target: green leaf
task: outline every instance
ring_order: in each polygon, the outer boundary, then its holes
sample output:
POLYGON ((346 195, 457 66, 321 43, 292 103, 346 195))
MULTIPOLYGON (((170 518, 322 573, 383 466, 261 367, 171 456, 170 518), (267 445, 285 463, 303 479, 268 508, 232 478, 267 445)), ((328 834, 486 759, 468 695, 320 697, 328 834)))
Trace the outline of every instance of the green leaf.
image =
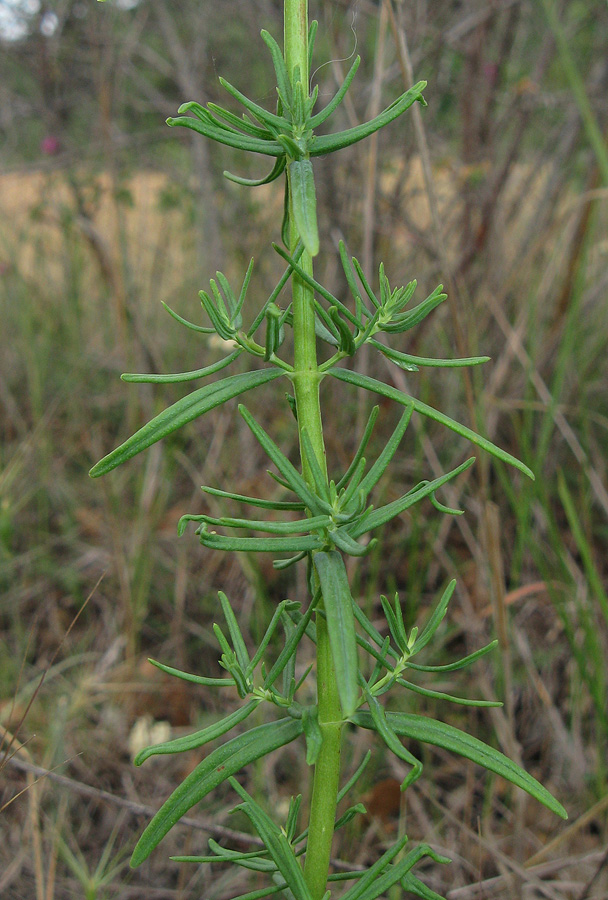
POLYGON ((210 365, 197 370, 183 373, 163 374, 138 374, 126 373, 121 375, 121 379, 128 383, 180 383, 194 380, 214 374, 231 364, 242 353, 242 349, 237 349, 228 356, 210 365))
POLYGON ((318 708, 316 707, 305 707, 302 716, 302 722, 304 734, 306 742, 306 761, 307 765, 311 766, 315 765, 322 746, 323 740, 321 729, 318 720, 318 708))
POLYGON ((286 167, 286 156, 278 157, 272 169, 269 174, 258 179, 250 179, 233 174, 226 170, 223 171, 223 174, 226 179, 243 186, 253 187, 265 185, 272 182, 280 177, 286 167))
POLYGON ((479 365, 491 360, 488 356, 481 357, 446 359, 428 358, 415 356, 397 351, 373 339, 371 339, 367 342, 374 347, 389 359, 401 367, 416 366, 442 368, 453 368, 479 365))
MULTIPOLYGON (((244 113, 240 117, 217 104, 209 102, 204 110, 206 112, 215 114, 215 119, 221 119, 239 133, 243 132, 253 137, 265 140, 272 139, 274 135, 267 127, 255 123, 244 113)), ((190 110, 198 114, 193 105, 190 110)), ((223 127, 223 121, 217 124, 223 127)))
POLYGON ((308 65, 309 71, 312 70, 313 56, 315 41, 318 28, 318 21, 313 19, 310 23, 309 27, 308 36, 308 65))
MULTIPOLYGON (((549 792, 543 785, 501 753, 478 739, 450 725, 422 716, 412 714, 389 712, 386 716, 391 728, 396 734, 446 749, 474 762, 521 788, 563 819, 568 819, 567 813, 563 807, 549 792)), ((357 712, 350 720, 364 728, 373 728, 374 724, 370 714, 366 712, 357 712)))
POLYGON ((233 552, 260 552, 283 553, 293 553, 318 549, 323 545, 321 538, 315 535, 264 538, 227 536, 201 530, 198 535, 202 545, 212 549, 233 552))
POLYGON ((218 593, 223 613, 227 624, 234 649, 240 667, 243 672, 247 671, 250 661, 249 655, 239 626, 236 617, 227 597, 224 592, 220 591, 218 593))
POLYGON ((398 499, 384 506, 368 511, 355 523, 347 528, 353 538, 357 539, 367 532, 387 523, 397 516, 401 514, 470 467, 476 460, 472 457, 456 468, 423 486, 412 491, 398 499))
POLYGON ((329 537, 334 545, 348 555, 356 557, 362 557, 368 554, 377 544, 377 539, 372 539, 366 544, 361 544, 352 538, 345 527, 330 532, 329 537))
POLYGON ((316 315, 315 322, 315 332, 319 338, 333 346, 337 347, 339 342, 339 333, 331 318, 318 301, 314 298, 314 306, 316 315))
MULTIPOLYGON (((421 845, 391 866, 384 865, 384 871, 375 872, 372 878, 368 877, 370 870, 364 874, 360 880, 342 896, 341 900, 374 900, 389 891, 391 887, 403 879, 409 872, 423 857, 428 856, 435 861, 445 863, 451 860, 437 854, 427 845, 421 845)), ((395 846, 385 853, 381 860, 386 857, 393 859, 403 847, 402 838, 395 846)))
POLYGON ((277 42, 271 34, 262 28, 261 33, 261 37, 268 48, 271 54, 277 80, 277 85, 279 90, 291 107, 291 85, 289 75, 285 63, 283 54, 277 42))
MULTIPOLYGON (((249 338, 253 335, 265 317, 267 306, 276 301, 283 288, 291 276, 292 270, 290 265, 285 271, 270 295, 259 311, 247 333, 249 338)), ((304 247, 301 241, 299 241, 294 252, 294 258, 298 261, 304 251, 304 247)))
POLYGON ((303 871, 286 836, 267 814, 247 793, 238 783, 235 779, 231 778, 230 783, 245 802, 238 807, 246 814, 251 821, 288 886, 295 900, 313 900, 312 896, 305 880, 303 871))
POLYGON ((166 409, 144 426, 121 445, 92 467, 89 473, 91 477, 97 477, 107 473, 161 439, 214 408, 245 392, 275 379, 283 374, 275 369, 264 369, 234 375, 196 390, 166 409))
POLYGON ((360 56, 357 56, 348 72, 342 85, 329 103, 318 113, 310 118, 308 125, 310 128, 314 129, 328 119, 343 100, 353 80, 361 61, 360 56))
POLYGON ((472 653, 452 663, 444 665, 427 665, 415 664, 410 661, 407 664, 408 667, 418 671, 429 672, 451 672, 468 666, 496 648, 498 641, 494 640, 487 645, 472 653))
POLYGON ((415 85, 402 95, 374 119, 355 127, 342 132, 325 136, 316 136, 310 150, 311 156, 324 155, 349 146, 371 135, 398 117, 417 101, 424 103, 422 92, 426 86, 427 82, 421 81, 415 85))
POLYGON ((402 744, 387 718, 387 714, 384 709, 361 678, 365 696, 369 707, 373 727, 391 752, 400 759, 410 765, 412 769, 401 784, 401 790, 403 791, 420 777, 423 769, 422 763, 405 748, 402 744))
MULTIPOLYGON (((304 425, 301 430, 302 453, 303 457, 309 468, 312 476, 316 493, 318 497, 322 498, 325 502, 329 503, 329 489, 326 478, 321 468, 314 448, 306 428, 304 425)), ((320 527, 328 527, 324 525, 320 527)))
POLYGON ((344 562, 338 551, 318 552, 314 557, 314 564, 318 574, 322 593, 332 654, 334 662, 342 711, 344 718, 350 717, 357 707, 359 699, 357 647, 351 594, 344 562))
POLYGON ((359 322, 348 307, 318 282, 298 264, 298 260, 296 254, 291 258, 279 245, 272 243, 273 249, 284 259, 289 263, 291 267, 299 276, 302 280, 310 286, 331 305, 336 306, 348 321, 358 328, 359 322))
POLYGON ((474 707, 490 707, 497 708, 503 706, 502 702, 498 701, 482 700, 473 700, 452 695, 442 692, 426 688, 398 677, 396 680, 398 684, 415 693, 437 700, 444 700, 459 705, 474 707))
POLYGON ((456 579, 452 579, 446 588, 443 594, 424 629, 415 642, 411 652, 412 656, 416 654, 429 643, 446 614, 448 606, 456 586, 456 579))
POLYGON ((302 476, 267 434, 243 405, 239 405, 239 412, 258 441, 277 468, 287 484, 300 498, 314 515, 322 515, 325 511, 317 498, 312 492, 302 476))
POLYGON ((374 884, 394 859, 403 849, 408 841, 407 835, 402 835, 391 848, 390 848, 370 867, 366 871, 357 882, 342 896, 342 900, 368 900, 371 896, 376 897, 380 894, 370 894, 368 898, 368 892, 372 891, 374 884))
POLYGON ((344 369, 332 368, 329 373, 340 380, 386 397, 404 405, 412 404, 415 411, 445 426, 491 454, 496 458, 511 465, 529 477, 534 481, 534 473, 525 464, 510 454, 495 445, 487 439, 435 409, 403 392, 369 376, 364 375, 344 369))
POLYGON ((215 334, 215 329, 210 327, 200 326, 190 322, 175 312, 162 300, 161 303, 165 310, 178 322, 194 332, 208 335, 215 334))
POLYGON ((340 315, 338 308, 335 306, 330 306, 328 313, 339 332, 339 350, 349 356, 353 356, 356 351, 356 347, 354 338, 349 328, 340 315))
POLYGON ((274 303, 267 305, 266 312, 266 329, 265 350, 264 359, 268 361, 272 360, 282 344, 284 337, 284 330, 281 326, 280 322, 282 314, 282 310, 274 303))
POLYGON ((312 164, 309 159, 295 159, 289 164, 288 172, 290 191, 291 205, 297 230, 305 248, 312 257, 316 256, 319 251, 319 238, 317 222, 315 185, 312 164))
POLYGON ((278 871, 276 865, 269 859, 265 859, 261 855, 264 851, 241 852, 225 849, 210 837, 209 844, 215 855, 207 856, 174 856, 170 857, 171 860, 179 862, 190 862, 198 864, 213 863, 224 861, 238 865, 250 870, 271 873, 278 871))
POLYGON ((402 415, 391 437, 367 474, 360 483, 359 489, 367 496, 380 479, 394 456, 409 424, 413 410, 413 406, 409 406, 402 415))
MULTIPOLYGON (((388 333, 402 333, 416 326, 438 306, 446 300, 448 296, 443 292, 443 286, 439 285, 425 300, 408 312, 391 316, 390 321, 384 321, 380 326, 382 330, 388 333)), ((414 289, 416 283, 413 281, 414 289)))
POLYGON ((410 872, 406 874, 401 881, 401 885, 404 890, 415 895, 425 900, 445 900, 445 898, 431 889, 410 872))
MULTIPOLYGON (((285 151, 283 147, 278 141, 258 139, 249 136, 239 135, 232 131, 208 124, 189 116, 179 116, 177 117, 169 117, 166 121, 170 127, 179 126, 188 128, 216 142, 242 150, 277 157, 283 156, 285 151)), ((186 111, 182 105, 181 110, 186 111)))
POLYGON ((228 81, 220 76, 219 79, 221 85, 237 100, 261 123, 266 126, 275 134, 279 130, 280 131, 290 127, 290 122, 284 117, 270 112, 249 99, 228 81))
POLYGON ((264 757, 273 751, 291 742, 302 733, 302 721, 287 718, 258 726, 234 738, 215 750, 198 765, 166 801, 150 822, 137 843, 131 859, 131 866, 136 867, 146 859, 170 830, 193 806, 219 785, 254 760, 264 757))
POLYGON ((234 500, 254 506, 259 508, 277 510, 289 510, 300 511, 304 509, 304 504, 300 502, 267 500, 251 497, 206 486, 201 486, 202 491, 211 495, 234 500))
MULTIPOLYGON (((263 685, 263 690, 269 690, 283 671, 293 656, 304 634, 307 630, 318 599, 318 597, 314 597, 305 614, 301 615, 294 630, 290 633, 285 644, 273 666, 264 680, 263 685)), ((287 609, 287 614, 295 615, 297 611, 292 607, 287 609)))
POLYGON ((205 745, 226 733, 249 716, 257 708, 262 698, 256 698, 219 721, 195 733, 145 748, 138 753, 134 760, 134 765, 139 766, 151 756, 172 754, 189 751, 205 745))
POLYGON ((246 678, 250 678, 261 659, 286 609, 299 609, 300 604, 287 600, 283 600, 278 604, 268 625, 259 646, 245 671, 246 678))
POLYGON ((314 531, 327 528, 331 523, 330 518, 325 515, 292 521, 253 520, 227 517, 216 518, 204 515, 197 516, 193 515, 185 515, 180 521, 184 519, 194 520, 221 527, 244 528, 284 536, 291 534, 308 534, 314 531))
POLYGON ((336 486, 339 491, 347 485, 365 452, 367 446, 371 437, 375 423, 379 413, 379 406, 374 406, 371 411, 358 448, 346 472, 338 482, 336 486))
POLYGON ((231 678, 217 678, 194 675, 166 665, 152 659, 147 659, 150 663, 165 673, 189 682, 206 686, 217 686, 221 687, 228 686, 235 686, 235 681, 231 678))

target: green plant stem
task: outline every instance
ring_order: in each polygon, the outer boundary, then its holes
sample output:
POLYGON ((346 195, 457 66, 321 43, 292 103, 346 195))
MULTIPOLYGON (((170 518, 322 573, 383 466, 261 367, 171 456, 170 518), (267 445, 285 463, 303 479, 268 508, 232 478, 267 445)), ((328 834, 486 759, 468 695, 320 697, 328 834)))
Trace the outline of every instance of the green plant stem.
POLYGON ((305 877, 314 900, 321 900, 326 891, 339 786, 342 724, 337 684, 325 617, 317 616, 317 686, 319 722, 323 740, 315 767, 309 823, 309 833, 305 864, 305 877))
MULTIPOLYGON (((309 834, 304 873, 313 900, 321 900, 326 891, 339 785, 342 723, 336 676, 325 617, 317 615, 317 687, 319 723, 323 740, 315 766, 309 824, 309 834)), ((317 361, 314 321, 313 289, 294 273, 292 277, 292 288, 294 344, 294 372, 292 376, 296 401, 300 446, 302 450, 302 430, 306 431, 323 472, 327 474, 319 391, 321 377, 317 361)), ((288 72, 293 81, 294 67, 299 66, 303 85, 308 85, 308 0, 284 0, 284 53, 288 72)), ((299 263, 306 273, 313 275, 312 257, 305 251, 299 263)), ((299 238, 290 210, 290 243, 292 254, 299 238)), ((303 476, 312 485, 312 476, 302 452, 303 476)))

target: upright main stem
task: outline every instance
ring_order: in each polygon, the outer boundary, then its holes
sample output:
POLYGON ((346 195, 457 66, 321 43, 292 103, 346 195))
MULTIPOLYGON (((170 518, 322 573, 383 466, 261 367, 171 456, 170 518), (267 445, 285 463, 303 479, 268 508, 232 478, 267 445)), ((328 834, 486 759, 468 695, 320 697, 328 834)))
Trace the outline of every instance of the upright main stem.
MULTIPOLYGON (((317 690, 319 723, 323 740, 315 766, 309 824, 309 833, 304 872, 313 900, 321 900, 326 891, 339 786, 341 735, 341 712, 335 672, 325 616, 316 616, 317 650, 317 690)), ((293 272, 292 277, 292 297, 294 344, 294 367, 293 380, 298 420, 298 432, 302 449, 302 430, 306 430, 323 473, 327 472, 319 394, 320 376, 317 362, 314 320, 313 289, 293 272)), ((284 0, 284 53, 288 72, 293 81, 294 67, 299 67, 302 83, 307 87, 309 79, 308 54, 308 0, 284 0)), ((290 244, 293 253, 299 237, 294 222, 294 216, 290 214, 290 244)), ((299 261, 303 269, 312 276, 312 257, 305 251, 299 261)), ((312 485, 312 477, 302 452, 304 478, 312 485)))

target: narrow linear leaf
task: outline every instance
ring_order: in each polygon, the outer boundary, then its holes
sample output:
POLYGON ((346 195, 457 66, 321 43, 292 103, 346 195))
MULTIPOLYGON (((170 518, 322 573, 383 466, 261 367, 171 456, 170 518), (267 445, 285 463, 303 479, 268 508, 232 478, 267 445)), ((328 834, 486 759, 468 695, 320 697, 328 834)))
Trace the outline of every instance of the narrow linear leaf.
POLYGON ((447 858, 439 856, 426 845, 422 845, 413 850, 402 859, 388 867, 363 889, 365 876, 343 896, 342 900, 374 900, 389 891, 391 887, 401 881, 414 866, 425 856, 430 856, 435 862, 450 862, 447 858))
POLYGON ((419 879, 410 872, 406 874, 400 883, 404 890, 415 895, 425 900, 445 900, 445 898, 431 889, 419 879))
POLYGON ((446 588, 423 631, 417 639, 411 651, 412 656, 416 654, 429 643, 446 614, 448 606, 456 586, 456 579, 452 579, 446 588))
POLYGON ((258 498, 255 498, 202 485, 201 490, 206 493, 216 496, 237 501, 260 508, 281 511, 286 510, 301 511, 305 508, 303 503, 299 502, 266 500, 258 498))
POLYGON ((274 369, 263 369, 234 375, 196 390, 166 409, 144 426, 121 445, 93 466, 89 473, 91 477, 97 477, 107 473, 150 446, 193 420, 231 399, 247 391, 280 377, 283 373, 274 369))
POLYGON ((195 733, 178 738, 145 748, 138 753, 134 760, 134 765, 139 766, 151 756, 172 754, 189 751, 205 745, 226 733, 249 716, 257 707, 261 701, 260 697, 250 701, 245 705, 219 721, 195 733))
POLYGON ((386 397, 404 405, 412 404, 415 411, 445 426, 491 454, 496 458, 511 465, 533 480, 535 476, 529 467, 513 456, 495 445, 487 439, 435 409, 403 392, 369 376, 344 369, 334 368, 328 372, 339 380, 349 383, 386 397))
POLYGON ((207 686, 217 686, 221 687, 228 686, 235 686, 235 681, 231 678, 218 678, 202 676, 191 674, 161 663, 152 659, 147 660, 157 668, 169 675, 173 676, 192 683, 207 686))
POLYGON ((214 374, 231 364, 243 351, 239 348, 228 356, 210 365, 197 370, 183 373, 163 374, 138 374, 126 373, 121 375, 121 379, 128 383, 179 383, 194 380, 214 374))
POLYGON ((316 136, 311 147, 311 155, 324 155, 349 146, 371 135, 398 117, 417 101, 425 103, 422 93, 427 84, 424 80, 415 85, 397 99, 378 116, 362 125, 337 133, 324 136, 316 136))
POLYGON ((308 66, 310 72, 312 69, 314 48, 318 26, 318 21, 314 19, 310 22, 308 34, 308 66))
POLYGON ((306 761, 307 765, 312 766, 316 764, 318 756, 322 746, 323 740, 321 729, 318 720, 318 711, 317 707, 307 707, 303 710, 302 719, 303 730, 306 742, 306 761))
POLYGON ((239 862, 243 862, 248 860, 252 862, 255 861, 260 864, 259 871, 276 871, 276 866, 271 860, 267 858, 267 851, 262 849, 246 852, 237 851, 222 847, 213 838, 209 838, 209 848, 220 858, 226 860, 239 862))
POLYGON ((287 100, 291 101, 291 86, 290 79, 284 59, 283 53, 274 37, 267 30, 261 29, 261 37, 268 48, 271 54, 277 80, 277 85, 280 91, 287 100))
POLYGON ((178 116, 176 117, 169 117, 166 121, 170 127, 179 126, 188 128, 216 142, 242 150, 277 157, 284 155, 284 147, 277 141, 264 140, 242 135, 238 135, 234 132, 209 125, 196 118, 188 116, 178 116))
MULTIPOLYGON (((247 332, 247 336, 251 337, 265 318, 266 310, 271 303, 275 302, 292 274, 292 268, 290 265, 285 271, 270 295, 261 308, 247 332)), ((304 247, 301 241, 299 241, 294 252, 294 259, 299 261, 304 251, 304 247)), ((286 179, 285 184, 287 189, 288 182, 286 179)))
POLYGON ((286 667, 290 660, 293 656, 304 634, 308 629, 313 612, 316 606, 317 597, 314 597, 305 614, 301 614, 292 607, 287 609, 286 613, 292 620, 296 613, 299 617, 295 628, 290 634, 282 650, 263 683, 264 690, 269 690, 286 667))
POLYGON ((250 659, 243 636, 234 612, 225 593, 219 590, 218 595, 222 609, 229 631, 235 653, 240 667, 243 672, 247 670, 250 663, 250 659))
POLYGON ((427 367, 444 368, 453 368, 479 365, 489 361, 490 357, 485 356, 481 357, 447 359, 420 357, 398 351, 383 344, 372 338, 367 342, 381 352, 389 359, 398 364, 427 367))
POLYGON ((331 520, 328 516, 324 515, 299 520, 282 522, 266 520, 254 520, 226 517, 216 518, 208 516, 197 516, 192 518, 202 520, 209 524, 221 527, 244 528, 255 531, 259 531, 271 534, 282 535, 309 533, 316 530, 327 528, 331 524, 331 520))
POLYGON ((487 645, 472 653, 450 664, 436 666, 415 664, 408 660, 407 667, 418 671, 431 672, 451 672, 468 666, 496 648, 498 645, 498 640, 494 640, 487 645))
POLYGON ((367 555, 377 545, 377 539, 372 539, 366 544, 362 544, 353 539, 345 527, 332 531, 329 536, 334 545, 348 555, 356 557, 362 557, 367 555))
POLYGON ((173 318, 178 322, 194 332, 209 335, 215 334, 215 329, 210 327, 195 325, 197 324, 192 323, 181 316, 173 310, 163 301, 161 301, 161 305, 169 314, 173 318))
POLYGON ((475 707, 489 707, 498 708, 503 706, 502 702, 498 701, 482 700, 473 700, 452 695, 443 692, 421 687, 421 686, 401 678, 396 678, 397 683, 411 691, 430 698, 440 700, 445 700, 454 704, 475 707))
POLYGON ((296 159, 290 163, 288 171, 292 209, 297 230, 305 248, 312 257, 316 256, 319 251, 319 239, 316 209, 316 199, 314 179, 312 164, 309 159, 296 159))
MULTIPOLYGON (((206 106, 207 111, 215 114, 215 118, 222 120, 238 132, 243 132, 253 137, 265 140, 273 139, 273 133, 266 127, 256 124, 244 113, 240 117, 217 104, 210 102, 206 106)), ((191 109, 194 113, 194 108, 191 109)))
MULTIPOLYGON (((426 717, 413 714, 389 712, 386 716, 391 728, 396 734, 446 749, 474 762, 521 788, 563 819, 567 819, 568 815, 561 803, 556 800, 543 785, 501 753, 478 739, 452 726, 426 717)), ((374 723, 370 714, 363 711, 355 714, 350 720, 366 728, 374 728, 374 723)))
POLYGON ((239 405, 239 412, 258 441, 277 468, 279 472, 283 477, 287 486, 297 494, 314 515, 322 515, 324 511, 319 499, 314 495, 301 475, 249 412, 243 405, 239 405))
POLYGON ((370 710, 369 714, 373 723, 373 727, 391 752, 398 758, 412 766, 412 769, 401 784, 401 790, 403 791, 420 777, 423 769, 422 763, 402 745, 396 732, 391 726, 387 718, 387 714, 382 706, 363 682, 365 696, 370 710))
POLYGON ((279 246, 273 243, 273 248, 282 258, 286 260, 302 280, 310 286, 331 305, 336 306, 348 321, 356 327, 359 327, 359 322, 353 313, 336 297, 317 281, 298 264, 298 260, 295 253, 292 257, 279 246))
POLYGON ((235 779, 231 778, 231 785, 239 794, 245 802, 238 807, 248 816, 265 845, 269 853, 287 884, 295 900, 313 900, 312 895, 305 880, 303 871, 284 833, 270 818, 267 814, 247 793, 238 783, 235 779))
POLYGON ((356 56, 354 61, 345 78, 343 83, 335 95, 323 109, 318 113, 311 117, 308 124, 310 128, 314 129, 328 119, 343 100, 353 80, 361 61, 360 56, 356 56))
POLYGON ((413 406, 409 406, 402 415, 391 437, 367 474, 360 483, 359 489, 367 496, 380 479, 397 451, 401 441, 410 422, 413 411, 413 406))
POLYGON ((375 405, 372 409, 363 433, 360 443, 354 456, 346 472, 338 482, 336 486, 339 491, 347 485, 351 477, 358 465, 365 452, 367 446, 371 437, 375 423, 379 413, 379 406, 375 405))
POLYGON ((427 484, 382 507, 368 511, 362 516, 360 520, 348 529, 351 536, 356 539, 365 533, 386 523, 402 513, 466 470, 476 461, 473 456, 451 471, 427 484))
POLYGON ((358 881, 343 895, 342 900, 364 900, 367 896, 367 892, 373 889, 374 883, 392 861, 403 849, 408 841, 407 835, 401 835, 393 846, 388 849, 375 863, 366 870, 358 881))
POLYGON ((197 803, 212 790, 254 760, 266 756, 273 751, 291 742, 302 733, 302 722, 296 719, 287 718, 258 726, 234 738, 215 750, 198 765, 162 806, 145 829, 136 846, 131 859, 131 868, 140 865, 150 854, 174 825, 197 803))
POLYGON ((274 133, 278 130, 282 130, 289 127, 289 122, 285 117, 272 113, 249 99, 227 80, 220 76, 219 79, 221 85, 252 114, 253 117, 266 126, 274 133))
POLYGON ((357 647, 352 606, 352 599, 345 566, 341 555, 336 551, 315 553, 314 562, 320 582, 326 616, 332 654, 336 671, 338 688, 343 715, 346 719, 354 713, 359 700, 357 647))
POLYGON ((262 858, 256 853, 248 854, 240 854, 233 850, 235 856, 229 856, 224 853, 211 856, 173 856, 169 858, 173 861, 189 863, 204 864, 223 862, 229 862, 240 866, 248 870, 269 873, 273 873, 277 871, 276 864, 270 860, 262 858))
POLYGON ((199 537, 201 543, 208 548, 232 552, 260 552, 283 553, 298 553, 302 551, 312 551, 316 549, 320 549, 323 544, 321 538, 315 535, 264 538, 246 537, 242 538, 217 534, 213 532, 201 531, 199 537))

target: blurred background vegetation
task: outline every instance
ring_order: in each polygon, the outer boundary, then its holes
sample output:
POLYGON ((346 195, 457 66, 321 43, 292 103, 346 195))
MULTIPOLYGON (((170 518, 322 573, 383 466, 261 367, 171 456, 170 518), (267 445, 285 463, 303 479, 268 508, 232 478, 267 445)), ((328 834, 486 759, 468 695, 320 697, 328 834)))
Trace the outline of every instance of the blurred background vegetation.
MULTIPOLYGON (((199 758, 153 758, 139 771, 130 764, 137 745, 195 728, 237 701, 159 677, 147 657, 203 674, 218 673, 212 626, 220 587, 236 602, 254 640, 280 598, 302 599, 302 572, 276 573, 266 559, 229 559, 201 549, 194 535, 175 537, 180 514, 223 509, 200 484, 273 492, 266 461, 229 405, 99 482, 88 479, 90 465, 182 392, 179 386, 124 385, 118 378, 123 371, 182 371, 217 360, 222 348, 181 328, 162 309, 163 300, 184 317, 201 322, 196 293, 219 268, 238 283, 252 254, 256 259, 250 317, 283 269, 268 242, 279 239, 283 197, 276 184, 248 191, 222 179, 223 168, 244 173, 239 154, 163 125, 183 100, 222 100, 219 73, 271 108, 274 102, 270 61, 257 35, 262 26, 280 36, 281 0, 113 0, 3 0, 0 4, 0 729, 0 895, 8 900, 67 898, 228 898, 256 884, 218 866, 211 873, 168 861, 169 853, 205 852, 207 838, 246 824, 227 815, 234 799, 220 794, 171 835, 143 869, 130 873, 126 860, 144 821, 199 758)), ((447 497, 468 512, 458 519, 439 517, 430 504, 390 527, 356 574, 355 595, 381 626, 379 594, 399 590, 407 599, 411 624, 425 618, 437 592, 456 573, 459 588, 442 635, 443 662, 496 636, 501 646, 487 664, 425 684, 440 690, 505 699, 504 709, 483 712, 448 706, 441 714, 513 756, 557 794, 571 813, 566 825, 501 783, 443 754, 415 747, 429 766, 401 806, 398 765, 377 751, 364 784, 368 813, 334 847, 336 856, 368 864, 398 826, 454 858, 451 868, 426 872, 427 883, 450 898, 608 898, 607 856, 608 636, 608 297, 608 8, 604 0, 311 0, 311 15, 320 19, 315 76, 323 96, 333 92, 356 48, 364 60, 342 115, 346 126, 362 121, 418 78, 429 82, 420 123, 409 113, 374 139, 318 164, 318 202, 326 247, 344 238, 371 277, 382 259, 393 285, 417 278, 423 292, 446 283, 451 299, 399 348, 423 355, 492 355, 492 362, 472 373, 389 373, 394 382, 487 435, 535 469, 535 483, 483 459, 447 497)), ((462 460, 469 450, 450 434, 418 420, 383 489, 387 497, 462 460)), ((357 442, 355 424, 369 413, 346 389, 325 394, 328 455, 333 472, 342 469, 357 442)), ((303 748, 292 748, 246 774, 247 784, 277 809, 302 788, 303 748)), ((247 402, 282 446, 296 448, 288 409, 266 390, 247 402)), ((323 254, 316 270, 333 293, 345 293, 336 255, 323 254)), ((368 748, 368 736, 348 734, 344 761, 353 766, 368 748)), ((394 423, 397 411, 382 405, 378 442, 394 423)), ((431 700, 409 694, 407 707, 424 713, 431 700)))

